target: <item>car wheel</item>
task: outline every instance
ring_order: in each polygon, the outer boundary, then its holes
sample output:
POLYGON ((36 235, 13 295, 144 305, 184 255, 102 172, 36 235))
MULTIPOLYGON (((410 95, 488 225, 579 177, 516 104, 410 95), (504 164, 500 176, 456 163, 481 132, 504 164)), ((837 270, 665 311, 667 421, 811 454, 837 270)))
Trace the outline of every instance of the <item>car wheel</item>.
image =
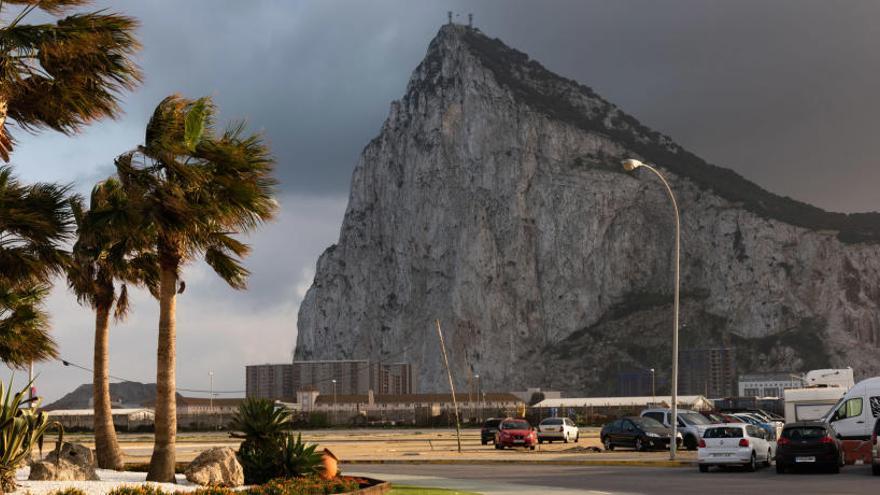
POLYGON ((696 437, 692 435, 689 435, 684 438, 684 446, 685 446, 687 450, 695 450, 697 449, 697 445, 698 443, 696 437))
POLYGON ((699 464, 699 470, 701 473, 705 473, 709 471, 709 465, 705 464, 699 464))
POLYGON ((746 470, 750 472, 752 472, 756 471, 757 467, 757 463, 756 456, 755 452, 753 451, 750 458, 749 464, 746 465, 746 470))
POLYGON ((785 468, 784 464, 783 464, 778 461, 776 463, 776 473, 779 474, 784 474, 785 472, 785 468))
POLYGON ((543 444, 544 442, 544 440, 540 438, 538 440, 539 444, 543 444))
POLYGON ((501 450, 503 449, 503 445, 499 444, 500 443, 495 443, 494 446, 496 450, 501 450))
POLYGON ((603 442, 604 449, 608 451, 612 451, 614 450, 614 446, 610 439, 611 438, 606 437, 602 442, 603 442))
POLYGON ((829 471, 833 474, 839 474, 840 472, 840 468, 841 468, 839 464, 835 464, 831 466, 829 471))
POLYGON ((567 434, 564 433, 563 436, 563 442, 567 444, 569 442, 569 438, 567 434))
POLYGON ((876 464, 872 464, 872 474, 875 476, 880 476, 880 465, 876 464))
POLYGON ((579 434, 580 433, 576 434, 574 441, 574 443, 578 443, 579 439, 579 434))
POLYGON ((485 446, 486 445, 488 444, 488 441, 484 439, 481 439, 481 444, 485 446))
POLYGON ((530 447, 529 445, 529 450, 534 451, 536 447, 534 446, 536 445, 531 445, 530 447))
POLYGON ((634 447, 636 451, 642 451, 644 450, 644 446, 641 439, 639 438, 637 438, 635 442, 635 443, 634 447))
POLYGON ((770 449, 768 449, 767 454, 766 460, 764 464, 765 467, 770 467, 772 462, 772 453, 770 449))

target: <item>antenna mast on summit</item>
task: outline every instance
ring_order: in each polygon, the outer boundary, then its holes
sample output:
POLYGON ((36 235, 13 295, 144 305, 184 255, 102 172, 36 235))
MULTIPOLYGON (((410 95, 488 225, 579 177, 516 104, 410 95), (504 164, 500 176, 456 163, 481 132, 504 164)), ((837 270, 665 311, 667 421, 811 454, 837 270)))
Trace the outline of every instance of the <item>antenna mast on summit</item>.
POLYGON ((470 13, 468 15, 468 26, 469 28, 473 28, 473 15, 474 14, 470 13))
POLYGON ((447 12, 448 16, 448 24, 453 24, 453 14, 452 10, 447 12))

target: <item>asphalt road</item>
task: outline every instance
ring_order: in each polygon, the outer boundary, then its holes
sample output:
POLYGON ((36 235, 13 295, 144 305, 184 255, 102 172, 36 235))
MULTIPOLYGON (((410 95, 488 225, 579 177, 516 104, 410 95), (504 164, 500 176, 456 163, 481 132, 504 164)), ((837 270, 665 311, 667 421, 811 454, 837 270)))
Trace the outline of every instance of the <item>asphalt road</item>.
POLYGON ((392 482, 449 488, 495 494, 506 493, 564 494, 582 493, 605 494, 739 494, 762 495, 803 494, 864 494, 880 492, 880 477, 873 477, 869 466, 846 466, 839 475, 823 473, 790 473, 778 476, 773 468, 765 468, 753 473, 735 470, 721 471, 714 469, 708 473, 699 473, 696 467, 690 468, 543 466, 534 463, 503 465, 389 465, 344 465, 343 470, 347 473, 365 473, 388 476, 392 482))

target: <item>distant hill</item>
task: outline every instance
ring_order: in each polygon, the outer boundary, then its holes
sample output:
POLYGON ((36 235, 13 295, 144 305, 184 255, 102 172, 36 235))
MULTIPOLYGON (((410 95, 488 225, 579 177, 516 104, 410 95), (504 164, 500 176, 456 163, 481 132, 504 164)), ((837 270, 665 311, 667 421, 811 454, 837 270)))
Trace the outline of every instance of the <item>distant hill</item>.
MULTIPOLYGON (((111 400, 114 407, 140 407, 144 402, 155 401, 156 397, 156 383, 147 384, 136 382, 110 383, 111 400)), ((45 410, 73 409, 82 409, 91 407, 90 403, 93 393, 93 384, 83 384, 60 399, 44 407, 45 410)))

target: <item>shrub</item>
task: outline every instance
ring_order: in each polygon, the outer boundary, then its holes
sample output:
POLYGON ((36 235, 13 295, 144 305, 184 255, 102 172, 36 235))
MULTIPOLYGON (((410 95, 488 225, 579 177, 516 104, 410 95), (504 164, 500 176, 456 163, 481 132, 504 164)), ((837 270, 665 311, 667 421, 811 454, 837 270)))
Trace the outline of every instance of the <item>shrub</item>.
POLYGON ((351 479, 337 478, 327 481, 315 476, 307 476, 309 477, 291 478, 280 478, 272 480, 262 485, 251 488, 247 490, 246 495, 320 495, 340 493, 344 493, 356 490, 359 486, 357 482, 351 479))
POLYGON ((232 437, 244 439, 238 450, 237 456, 242 466, 247 484, 263 484, 274 478, 303 476, 317 473, 321 468, 321 454, 315 452, 316 446, 303 444, 300 436, 295 437, 289 433, 292 426, 290 414, 285 411, 276 408, 273 402, 263 399, 248 399, 241 404, 230 425, 233 430, 232 437))
POLYGON ((323 468, 321 453, 315 452, 317 445, 315 444, 308 445, 302 442, 301 435, 297 435, 294 439, 293 435, 289 435, 280 443, 280 464, 281 476, 286 477, 293 477, 311 475, 319 473, 323 468))
POLYGON ((8 493, 16 490, 15 477, 16 469, 29 460, 33 447, 38 446, 42 451, 43 439, 46 432, 53 426, 59 428, 59 437, 56 449, 60 447, 63 440, 63 429, 59 422, 50 422, 47 414, 41 411, 37 412, 40 400, 35 400, 31 407, 20 408, 27 402, 24 397, 33 382, 29 382, 21 391, 13 395, 12 390, 12 380, 6 388, 0 381, 0 491, 8 493))
POLYGON ((130 486, 119 486, 111 490, 107 495, 169 495, 156 485, 146 484, 142 485, 130 486))

